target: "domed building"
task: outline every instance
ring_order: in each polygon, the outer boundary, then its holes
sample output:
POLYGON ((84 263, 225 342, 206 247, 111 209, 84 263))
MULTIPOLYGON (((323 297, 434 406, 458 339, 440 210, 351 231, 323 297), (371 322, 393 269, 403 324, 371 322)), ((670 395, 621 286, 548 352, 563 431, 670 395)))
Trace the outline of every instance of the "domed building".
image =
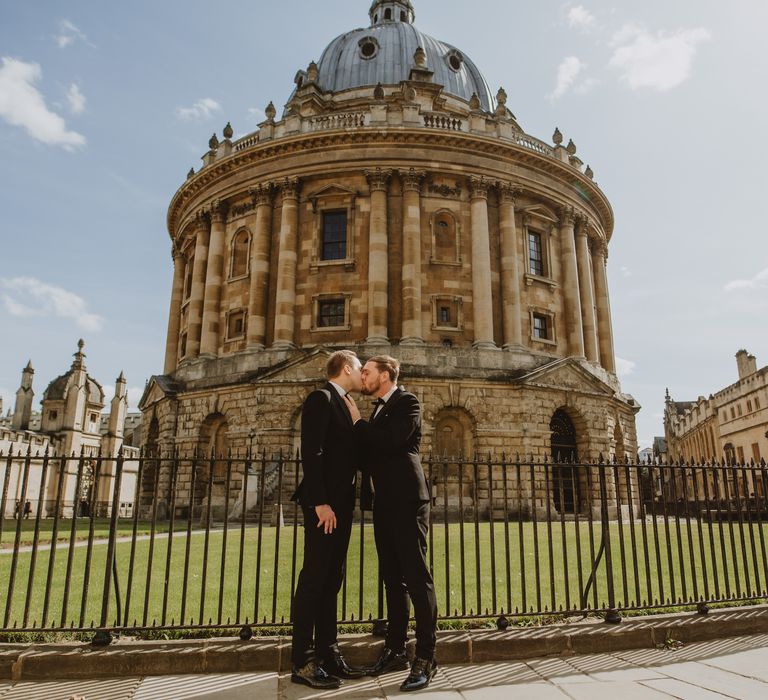
MULTIPOLYGON (((321 380, 327 353, 340 347, 355 349, 362 358, 387 352, 402 360, 402 383, 421 398, 424 410, 424 452, 516 454, 585 459, 636 452, 635 401, 622 392, 616 375, 606 264, 615 219, 609 202, 558 130, 551 145, 525 133, 509 108, 505 90, 493 94, 481 72, 463 51, 417 30, 411 0, 376 0, 369 9, 369 27, 344 33, 331 42, 318 60, 296 74, 295 86, 280 117, 271 102, 257 131, 234 141, 228 124, 220 141, 214 134, 200 170, 191 172, 170 203, 168 218, 174 266, 164 373, 152 379, 142 401, 148 448, 161 451, 291 449, 296 445, 301 403, 321 380)), ((167 499, 170 477, 161 471, 159 494, 167 499)), ((189 479, 180 477, 179 499, 186 500, 189 479)), ((487 499, 489 485, 477 495, 487 499)))

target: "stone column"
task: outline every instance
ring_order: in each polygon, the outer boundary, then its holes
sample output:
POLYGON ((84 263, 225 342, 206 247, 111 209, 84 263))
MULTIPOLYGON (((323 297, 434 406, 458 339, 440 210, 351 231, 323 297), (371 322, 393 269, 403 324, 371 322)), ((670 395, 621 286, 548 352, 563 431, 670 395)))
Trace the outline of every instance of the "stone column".
POLYGON ((471 201, 471 218, 473 298, 474 347, 481 349, 496 349, 493 332, 492 288, 491 281, 490 238, 487 200, 490 183, 483 178, 471 177, 470 181, 471 201))
POLYGON ((280 185, 282 203, 281 222, 277 268, 276 303, 273 349, 291 349, 295 347, 294 336, 297 262, 299 178, 286 178, 280 185))
POLYGON ((220 335, 220 307, 224 270, 225 246, 226 212, 223 202, 215 201, 210 207, 211 228, 205 285, 205 292, 203 308, 200 354, 212 357, 218 354, 220 335))
POLYGON ((270 262, 269 258, 270 252, 272 213, 272 187, 271 182, 258 186, 251 191, 256 207, 256 225, 251 239, 250 262, 250 289, 247 334, 247 348, 259 351, 265 347, 268 293, 270 262))
POLYGON ((519 187, 508 183, 499 183, 500 209, 501 274, 502 282, 502 298, 503 346, 505 350, 515 349, 522 347, 522 312, 520 288, 520 270, 517 247, 517 237, 515 217, 515 196, 520 191, 519 187))
POLYGON ((603 368, 615 375, 616 371, 608 286, 606 270, 608 249, 607 244, 603 239, 593 240, 592 249, 592 269, 594 277, 595 294, 597 311, 597 323, 599 346, 600 362, 603 368))
POLYGON ((197 233, 193 265, 192 282, 189 304, 187 332, 187 358, 194 358, 199 355, 201 339, 203 306, 204 299, 210 232, 209 218, 200 211, 197 218, 197 233))
POLYGON ((580 216, 577 221, 576 232, 576 243, 579 286, 585 354, 588 361, 595 363, 599 362, 596 328, 596 324, 593 285, 593 278, 591 269, 587 221, 580 216))
POLYGON ((165 375, 172 373, 177 368, 180 325, 181 319, 181 307, 183 299, 184 286, 186 271, 186 259, 178 248, 174 245, 172 252, 174 267, 174 272, 169 313, 164 370, 165 375))
POLYGON ((388 247, 387 194, 391 171, 378 168, 374 171, 366 171, 365 174, 369 184, 371 195, 371 209, 370 218, 368 275, 369 279, 368 298, 368 333, 367 342, 371 344, 388 344, 388 336, 387 320, 388 314, 388 247))
POLYGON ((421 263, 422 257, 421 234, 421 211, 420 194, 421 184, 426 174, 424 171, 417 171, 413 169, 400 173, 403 185, 403 255, 402 278, 402 325, 401 344, 423 344, 422 311, 422 294, 421 263))
POLYGON ((560 232, 560 240, 563 280, 563 290, 566 332, 567 336, 569 355, 577 357, 584 357, 584 346, 578 278, 578 271, 574 232, 575 213, 572 207, 563 207, 561 211, 560 232))

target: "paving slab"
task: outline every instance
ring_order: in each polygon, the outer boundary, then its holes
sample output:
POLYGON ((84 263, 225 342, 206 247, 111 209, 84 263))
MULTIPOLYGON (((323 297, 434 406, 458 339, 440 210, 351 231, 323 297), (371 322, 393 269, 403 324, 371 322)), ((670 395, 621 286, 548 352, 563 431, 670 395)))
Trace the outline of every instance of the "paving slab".
MULTIPOLYGON (((272 700, 277 697, 278 682, 277 673, 251 673, 249 674, 217 674, 165 676, 145 678, 140 684, 131 700, 185 700, 194 698, 196 700, 220 698, 250 700, 272 700)), ((85 700, 92 700, 87 695, 85 700)))
POLYGON ((589 675, 578 670, 566 660, 557 658, 532 660, 527 663, 537 674, 555 684, 559 685, 564 684, 589 683, 593 682, 589 675))
POLYGON ((646 700, 663 699, 668 700, 670 695, 636 683, 622 682, 598 682, 593 681, 586 683, 565 684, 558 686, 574 700, 618 700, 646 700))
POLYGON ((662 678, 663 676, 650 667, 636 666, 619 657, 605 654, 591 655, 569 657, 567 661, 571 666, 595 680, 610 682, 633 682, 647 679, 662 678))
POLYGON ((523 700, 565 700, 570 697, 559 687, 542 681, 513 685, 501 685, 488 688, 480 688, 462 691, 461 696, 466 700, 512 700, 516 698, 523 700))
POLYGON ((64 681, 22 682, 16 684, 0 697, 4 700, 67 700, 73 696, 83 696, 88 700, 131 700, 136 689, 140 682, 140 678, 120 678, 118 679, 81 680, 64 681))
POLYGON ((767 654, 765 649, 755 649, 732 654, 701 659, 701 663, 734 673, 740 675, 762 681, 768 684, 768 667, 766 664, 767 654))
POLYGON ((657 667, 656 670, 669 677, 678 679, 705 689, 717 692, 730 697, 739 698, 768 698, 768 684, 697 662, 684 662, 657 667))
POLYGON ((463 693, 470 690, 480 688, 492 688, 496 686, 503 686, 507 687, 522 684, 529 684, 543 681, 542 677, 527 664, 522 662, 502 662, 477 665, 442 667, 455 688, 463 693))
POLYGON ((725 700, 728 696, 695 686, 676 679, 665 678, 655 680, 643 681, 642 685, 652 689, 669 695, 680 700, 725 700))
POLYGON ((282 674, 279 679, 279 689, 275 696, 280 700, 313 700, 323 698, 340 698, 346 700, 382 699, 386 697, 376 678, 365 678, 357 680, 345 680, 339 689, 327 691, 319 691, 290 681, 290 674, 282 674))

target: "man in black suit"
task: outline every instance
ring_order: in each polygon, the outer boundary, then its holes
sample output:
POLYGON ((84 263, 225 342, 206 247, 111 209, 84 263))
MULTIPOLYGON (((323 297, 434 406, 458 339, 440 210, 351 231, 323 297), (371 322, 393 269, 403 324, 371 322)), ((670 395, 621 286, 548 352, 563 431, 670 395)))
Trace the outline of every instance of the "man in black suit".
POLYGON ((374 495, 374 535, 386 591, 388 622, 388 630, 384 648, 378 660, 369 671, 370 676, 408 667, 405 648, 411 598, 416 620, 416 652, 409 676, 401 687, 402 691, 419 690, 428 686, 438 669, 434 658, 436 639, 437 605, 433 581, 426 560, 430 505, 430 493, 419 455, 421 436, 421 408, 417 397, 398 388, 399 362, 388 355, 371 358, 362 369, 363 393, 377 397, 376 406, 370 421, 363 420, 354 402, 347 396, 346 401, 373 485, 374 495))
POLYGON ((304 519, 304 560, 294 596, 292 647, 292 681, 321 689, 339 688, 341 678, 356 678, 364 676, 363 670, 350 668, 341 655, 337 642, 337 596, 343 581, 346 556, 351 532, 355 493, 355 482, 359 463, 352 423, 344 398, 349 391, 362 389, 361 362, 353 352, 344 350, 332 353, 327 364, 328 381, 322 389, 312 392, 303 403, 301 425, 301 445, 303 478, 293 497, 301 506, 304 519))

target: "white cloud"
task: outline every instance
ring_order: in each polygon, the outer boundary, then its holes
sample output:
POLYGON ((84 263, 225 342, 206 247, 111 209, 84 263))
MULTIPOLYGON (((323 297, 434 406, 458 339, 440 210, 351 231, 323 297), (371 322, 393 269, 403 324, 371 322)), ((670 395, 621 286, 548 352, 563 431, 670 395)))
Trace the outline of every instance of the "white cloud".
POLYGON ((731 281, 725 285, 725 290, 727 291, 768 289, 768 268, 765 268, 749 279, 739 279, 731 281))
POLYGON ((201 98, 190 107, 177 107, 176 114, 179 119, 186 120, 196 120, 209 119, 216 113, 221 111, 221 105, 215 100, 211 98, 201 98))
POLYGON ((266 116, 264 110, 259 108, 248 108, 248 115, 254 118, 258 121, 256 122, 261 122, 265 120, 266 116))
POLYGON ((634 361, 629 360, 618 357, 615 358, 617 376, 622 377, 628 376, 634 373, 636 365, 634 361))
POLYGON ((86 35, 73 23, 66 19, 62 19, 59 24, 59 33, 53 37, 59 48, 63 49, 72 44, 75 40, 79 40, 93 47, 93 45, 88 40, 86 35))
POLYGON ((73 114, 80 114, 85 110, 86 100, 85 96, 82 93, 78 85, 74 83, 72 83, 69 88, 67 94, 67 98, 70 110, 73 114))
POLYGON ((558 68, 556 87, 549 97, 554 100, 560 98, 573 86, 577 78, 587 66, 577 57, 573 56, 569 56, 562 61, 558 68))
POLYGON ((575 28, 587 29, 593 26, 595 22, 595 17, 582 4, 569 9, 567 17, 570 27, 575 28))
POLYGON ((86 143, 85 137, 76 132, 67 130, 65 121, 62 117, 48 109, 43 96, 34 84, 41 79, 42 71, 38 64, 25 62, 3 56, 0 68, 0 116, 11 125, 23 127, 34 139, 50 145, 58 145, 70 151, 86 143))
POLYGON ((609 64, 619 72, 621 80, 632 89, 648 88, 665 91, 678 86, 690 77, 692 66, 699 44, 712 38, 710 32, 703 28, 680 30, 674 33, 658 32, 654 34, 634 25, 627 25, 614 35, 612 43, 614 51, 609 64))
POLYGON ((73 319, 78 327, 84 330, 94 332, 101 330, 103 319, 97 315, 89 312, 85 300, 76 294, 59 287, 47 284, 37 279, 28 277, 17 277, 15 278, 0 278, 0 288, 6 290, 2 297, 5 308, 11 315, 19 317, 32 316, 55 316, 60 318, 73 319))

